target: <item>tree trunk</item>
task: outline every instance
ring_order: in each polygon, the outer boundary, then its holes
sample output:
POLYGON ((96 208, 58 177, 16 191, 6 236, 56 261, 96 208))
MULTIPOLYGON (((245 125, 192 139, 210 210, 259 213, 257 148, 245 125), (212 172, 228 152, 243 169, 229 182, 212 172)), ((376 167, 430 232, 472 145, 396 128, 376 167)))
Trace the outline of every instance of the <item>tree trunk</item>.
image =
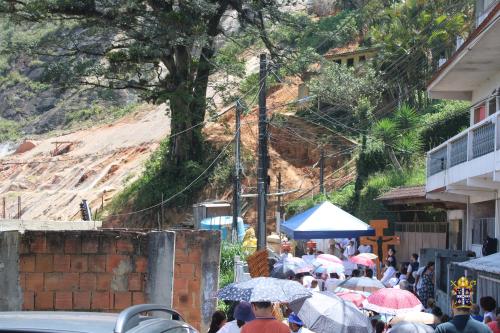
POLYGON ((403 170, 400 163, 399 162, 392 148, 391 147, 387 147, 387 152, 392 163, 395 168, 400 172, 404 171, 403 170))
POLYGON ((203 145, 202 130, 203 126, 199 125, 199 118, 203 119, 203 115, 196 114, 202 111, 198 108, 192 108, 190 90, 185 84, 181 84, 170 99, 171 117, 171 130, 170 139, 169 160, 176 166, 181 166, 186 162, 191 160, 199 162, 203 160, 203 145))

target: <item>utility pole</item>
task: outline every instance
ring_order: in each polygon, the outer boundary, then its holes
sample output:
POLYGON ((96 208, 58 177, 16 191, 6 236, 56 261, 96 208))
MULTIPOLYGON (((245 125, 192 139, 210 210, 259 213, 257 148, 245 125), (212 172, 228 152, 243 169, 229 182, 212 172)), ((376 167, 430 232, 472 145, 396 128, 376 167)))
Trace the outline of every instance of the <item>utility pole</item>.
POLYGON ((267 169, 268 165, 267 160, 267 131, 266 98, 267 57, 266 59, 266 54, 261 54, 260 57, 259 86, 259 118, 258 127, 259 131, 258 142, 258 177, 257 181, 258 199, 258 213, 257 236, 257 250, 262 250, 266 249, 266 229, 267 181, 267 169))
POLYGON ((241 126, 240 119, 241 113, 243 108, 240 99, 236 103, 236 108, 235 135, 235 172, 233 186, 233 210, 232 233, 232 241, 235 242, 237 241, 238 231, 238 218, 240 214, 241 206, 240 200, 241 192, 241 181, 240 177, 241 173, 241 167, 240 144, 240 130, 241 126))
POLYGON ((324 149, 322 145, 320 155, 320 192, 321 194, 325 194, 324 183, 324 149))
MULTIPOLYGON (((276 223, 276 231, 280 236, 280 226, 282 218, 281 205, 281 200, 282 196, 283 195, 279 194, 278 193, 277 198, 276 223)), ((282 187, 282 183, 281 174, 279 171, 278 175, 277 186, 277 192, 280 193, 282 190, 281 185, 282 187)))
POLYGON ((18 196, 18 219, 21 219, 21 196, 18 196))

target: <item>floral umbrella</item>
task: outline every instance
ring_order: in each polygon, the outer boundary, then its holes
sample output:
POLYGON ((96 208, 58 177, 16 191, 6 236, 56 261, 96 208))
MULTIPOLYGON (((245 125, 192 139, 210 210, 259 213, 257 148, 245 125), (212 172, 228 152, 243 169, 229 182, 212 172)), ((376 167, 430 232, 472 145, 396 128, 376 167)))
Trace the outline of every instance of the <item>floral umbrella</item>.
POLYGON ((334 262, 317 257, 313 262, 314 267, 316 267, 315 272, 320 273, 326 272, 329 273, 344 273, 345 269, 343 264, 341 263, 334 262))
POLYGON ((416 296, 409 291, 393 288, 383 288, 385 289, 380 289, 369 296, 363 303, 364 309, 374 311, 382 314, 393 315, 397 316, 409 312, 421 311, 423 308, 422 304, 416 296))
POLYGON ((259 277, 238 283, 233 283, 219 290, 217 294, 217 298, 224 300, 238 301, 257 302, 280 302, 287 303, 312 296, 310 292, 299 283, 295 281, 279 279, 267 277, 259 277))
POLYGON ((378 256, 372 253, 361 253, 358 255, 356 256, 363 257, 369 259, 374 260, 378 258, 378 256))
POLYGON ((323 260, 332 262, 342 264, 342 260, 336 256, 335 255, 327 254, 321 254, 317 256, 317 259, 323 259, 323 260))
POLYGON ((366 277, 352 277, 340 283, 338 287, 341 287, 346 289, 363 291, 374 292, 386 287, 378 280, 366 277))
POLYGON ((370 267, 374 267, 375 265, 374 261, 363 256, 358 255, 350 258, 349 257, 349 261, 350 261, 357 264, 366 266, 370 267))

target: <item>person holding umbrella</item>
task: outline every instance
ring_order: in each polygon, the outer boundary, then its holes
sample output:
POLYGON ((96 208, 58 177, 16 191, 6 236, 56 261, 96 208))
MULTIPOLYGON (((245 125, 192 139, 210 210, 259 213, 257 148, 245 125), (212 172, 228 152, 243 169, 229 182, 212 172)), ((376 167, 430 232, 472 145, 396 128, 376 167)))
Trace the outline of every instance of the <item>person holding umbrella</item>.
POLYGON ((250 303, 242 301, 234 308, 234 316, 235 320, 227 322, 224 326, 217 331, 217 333, 240 333, 241 329, 246 323, 250 322, 255 319, 255 315, 253 313, 252 308, 250 303))
POLYGON ((311 331, 303 327, 304 325, 300 318, 295 314, 293 313, 291 313, 288 318, 288 321, 291 332, 296 333, 307 333, 311 332, 311 331))
POLYGON ((252 308, 255 315, 255 319, 249 323, 243 326, 240 333, 290 333, 288 326, 277 320, 273 315, 273 308, 271 302, 252 302, 252 308))

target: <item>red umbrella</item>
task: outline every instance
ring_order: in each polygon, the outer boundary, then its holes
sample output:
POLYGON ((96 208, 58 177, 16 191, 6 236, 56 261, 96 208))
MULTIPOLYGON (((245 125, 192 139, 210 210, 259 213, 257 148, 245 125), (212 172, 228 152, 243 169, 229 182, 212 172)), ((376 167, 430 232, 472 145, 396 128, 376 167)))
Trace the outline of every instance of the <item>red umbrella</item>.
POLYGON ((321 254, 317 256, 317 259, 321 259, 326 261, 330 261, 330 262, 342 264, 343 263, 342 260, 337 257, 337 256, 329 254, 321 254))
POLYGON ((363 303, 364 309, 373 311, 384 314, 393 315, 400 315, 408 312, 421 311, 423 308, 422 304, 416 296, 409 291, 393 288, 383 288, 385 289, 380 289, 369 296, 363 303))
POLYGON ((370 267, 374 267, 375 265, 373 261, 363 256, 357 255, 358 256, 354 256, 349 259, 352 262, 357 264, 366 266, 370 267))
POLYGON ((363 307, 363 302, 366 298, 367 297, 361 294, 360 293, 347 291, 348 292, 344 292, 336 293, 336 295, 344 300, 349 301, 356 305, 359 309, 363 307))

